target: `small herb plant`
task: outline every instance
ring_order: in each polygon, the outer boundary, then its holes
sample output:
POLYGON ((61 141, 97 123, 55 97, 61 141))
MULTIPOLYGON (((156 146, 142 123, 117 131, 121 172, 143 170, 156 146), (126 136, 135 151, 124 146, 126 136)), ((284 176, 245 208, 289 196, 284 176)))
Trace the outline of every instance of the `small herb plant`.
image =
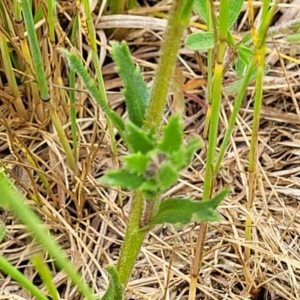
MULTIPOLYGON (((187 38, 186 45, 193 50, 208 50, 208 70, 207 74, 208 80, 208 93, 207 98, 209 104, 204 135, 208 137, 208 143, 203 200, 210 199, 214 180, 218 173, 236 122, 237 116, 250 81, 256 81, 254 108, 252 131, 248 168, 249 176, 249 185, 247 199, 247 208, 251 211, 253 204, 257 173, 257 160, 258 132, 262 98, 263 79, 265 67, 266 38, 268 29, 276 8, 275 4, 269 9, 270 1, 263 1, 260 26, 257 30, 254 26, 254 10, 252 2, 249 2, 249 20, 251 27, 251 34, 246 34, 241 41, 236 42, 231 29, 239 16, 244 0, 221 0, 218 18, 214 12, 212 1, 195 0, 195 7, 207 26, 207 32, 194 33, 187 38), (222 87, 223 78, 226 71, 227 64, 225 54, 228 48, 232 50, 236 58, 228 57, 231 64, 235 64, 235 68, 238 80, 224 89, 228 93, 236 94, 234 105, 218 154, 216 152, 216 143, 218 135, 218 126, 221 103, 222 87)), ((201 267, 207 224, 203 222, 200 227, 200 232, 195 251, 194 263, 191 272, 191 280, 189 294, 189 299, 195 299, 198 276, 201 267)), ((252 220, 250 212, 246 217, 245 240, 251 241, 252 220)), ((250 248, 245 246, 244 262, 250 261, 250 248)), ((245 277, 248 284, 252 285, 247 268, 244 269, 245 277)))
MULTIPOLYGON (((124 82, 124 92, 129 118, 126 122, 114 111, 107 104, 101 69, 96 66, 97 82, 93 80, 76 54, 62 49, 61 52, 68 61, 72 72, 70 79, 74 85, 74 71, 81 77, 85 87, 107 116, 109 124, 113 124, 118 131, 128 149, 128 155, 124 157, 122 169, 108 171, 101 179, 102 184, 121 187, 133 192, 132 203, 128 219, 125 237, 116 267, 108 266, 107 271, 110 277, 110 282, 107 290, 102 299, 107 300, 122 300, 124 290, 145 237, 154 226, 166 223, 172 224, 178 227, 193 221, 207 222, 220 220, 215 208, 229 192, 227 188, 204 202, 183 198, 175 198, 163 199, 161 195, 178 180, 180 171, 188 166, 195 152, 201 148, 201 141, 196 138, 190 140, 185 144, 183 138, 183 121, 179 115, 172 116, 168 121, 161 132, 160 128, 170 82, 174 72, 178 50, 181 44, 181 37, 189 21, 194 1, 174 0, 162 49, 162 52, 151 93, 147 87, 138 68, 132 62, 127 44, 113 42, 111 53, 118 67, 119 73, 124 82)), ((65 257, 59 246, 48 235, 41 222, 31 210, 21 201, 22 197, 17 190, 13 189, 3 171, 0 171, 0 187, 4 195, 1 199, 1 205, 11 209, 28 228, 31 233, 56 262, 58 267, 64 270, 69 277, 87 299, 97 299, 65 257)), ((3 270, 29 290, 38 299, 46 299, 45 295, 27 280, 25 276, 0 257, 0 266, 3 270)), ((51 283, 51 277, 48 270, 37 256, 33 262, 53 299, 58 299, 57 292, 51 283)), ((30 3, 25 0, 22 9, 27 18, 26 26, 31 29, 30 47, 39 53, 34 25, 30 11, 30 3)), ((62 142, 70 159, 69 164, 75 175, 78 171, 75 163, 76 151, 72 154, 69 144, 65 142, 55 111, 49 106, 52 113, 52 122, 57 125, 56 129, 62 133, 62 142)), ((88 5, 88 1, 84 1, 84 9, 87 15, 87 32, 92 50, 93 61, 96 65, 96 50, 95 37, 88 5)), ((42 97, 45 101, 49 97, 44 75, 40 75, 44 90, 42 97)), ((43 74, 42 63, 36 62, 43 74)), ((73 134, 75 144, 76 138, 73 134)))
MULTIPOLYGON (((130 153, 123 160, 123 167, 118 170, 108 171, 101 180, 102 184, 121 187, 134 192, 124 241, 116 268, 111 278, 114 282, 110 284, 104 299, 120 299, 114 298, 120 288, 125 287, 146 234, 156 225, 168 223, 181 226, 193 221, 218 221, 219 217, 215 210, 222 199, 230 192, 226 188, 209 201, 201 202, 190 199, 171 198, 162 200, 162 194, 178 180, 180 170, 188 166, 194 153, 202 147, 199 139, 192 139, 185 145, 183 141, 183 125, 182 118, 178 115, 172 116, 160 135, 160 125, 170 82, 174 72, 176 59, 181 40, 181 36, 188 23, 193 5, 192 1, 187 2, 179 0, 173 3, 160 61, 151 93, 142 78, 139 70, 132 62, 127 44, 112 42, 111 54, 117 65, 119 73, 124 82, 124 94, 129 117, 128 121, 123 121, 105 102, 96 88, 96 84, 91 78, 80 61, 75 54, 62 50, 69 62, 70 67, 78 73, 83 80, 85 86, 117 128, 130 153)), ((111 273, 114 268, 109 268, 111 273)))

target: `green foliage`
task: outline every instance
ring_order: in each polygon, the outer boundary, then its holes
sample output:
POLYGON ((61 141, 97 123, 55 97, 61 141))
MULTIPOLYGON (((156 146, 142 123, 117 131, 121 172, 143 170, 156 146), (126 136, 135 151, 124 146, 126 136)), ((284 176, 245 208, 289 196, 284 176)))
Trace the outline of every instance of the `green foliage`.
POLYGON ((97 87, 96 83, 89 74, 84 66, 82 62, 76 54, 68 51, 64 49, 60 49, 60 51, 66 58, 71 69, 76 71, 77 74, 79 74, 83 81, 85 87, 102 109, 107 115, 114 124, 122 137, 124 130, 125 127, 123 119, 113 110, 109 106, 105 100, 102 96, 98 88, 97 87))
MULTIPOLYGON (((199 32, 201 33, 196 33, 189 35, 186 41, 186 46, 192 50, 203 50, 212 49, 215 45, 214 46, 215 40, 213 32, 199 32)), ((238 17, 242 7, 244 0, 228 0, 228 17, 224 19, 226 26, 229 31, 236 21, 238 17)), ((207 1, 199 0, 195 0, 195 6, 198 12, 205 22, 207 23, 207 1)), ((230 45, 233 46, 232 39, 230 32, 228 32, 228 40, 230 45)), ((219 23, 219 19, 216 19, 217 26, 219 23)))
POLYGON ((24 19, 25 25, 27 30, 32 60, 36 74, 36 78, 40 90, 41 98, 46 101, 49 101, 50 96, 47 84, 46 75, 44 70, 43 61, 41 53, 39 44, 36 33, 35 26, 32 14, 32 4, 30 0, 21 1, 22 12, 24 19))
POLYGON ((40 289, 35 286, 29 279, 14 266, 9 263, 4 257, 0 256, 0 270, 6 274, 21 285, 22 286, 38 300, 48 300, 48 299, 40 289))
POLYGON ((39 255, 35 255, 31 260, 31 261, 41 277, 43 282, 45 285, 47 289, 48 293, 51 297, 51 299, 55 300, 59 300, 58 292, 53 282, 53 277, 50 270, 48 266, 39 255))
MULTIPOLYGON (((49 254, 55 261, 58 268, 63 269, 66 274, 69 278, 78 288, 85 297, 89 300, 95 299, 87 284, 83 281, 78 273, 66 258, 64 253, 48 232, 43 226, 41 221, 33 211, 24 203, 22 195, 15 189, 10 181, 7 177, 4 172, 0 172, 0 187, 1 193, 0 202, 0 206, 6 207, 12 211, 26 227, 33 237, 49 254)), ((38 299, 47 299, 27 278, 14 267, 9 264, 4 258, 0 256, 0 267, 4 272, 8 274, 22 285, 38 299)))
POLYGON ((254 53, 253 50, 246 46, 242 45, 241 44, 238 48, 238 58, 236 64, 236 72, 238 77, 240 77, 242 76, 245 69, 249 64, 250 60, 254 53))
POLYGON ((188 36, 186 40, 186 44, 189 49, 197 51, 200 50, 212 49, 214 46, 214 34, 211 32, 203 32, 199 33, 195 33, 188 36))
POLYGON ((150 94, 145 82, 141 74, 139 67, 134 65, 131 58, 128 46, 125 42, 119 43, 115 42, 111 42, 112 47, 111 52, 113 58, 117 65, 118 73, 122 79, 124 83, 124 93, 127 109, 130 121, 136 125, 140 127, 143 125, 144 120, 149 101, 150 94))
POLYGON ((230 191, 229 189, 225 189, 219 193, 213 198, 211 200, 203 201, 195 201, 190 199, 172 198, 165 200, 161 203, 157 214, 154 218, 148 225, 150 227, 155 226, 153 225, 168 223, 173 224, 177 227, 187 224, 193 221, 219 221, 220 219, 219 215, 215 210, 221 201, 228 195, 230 191))
POLYGON ((130 190, 134 190, 140 187, 144 181, 144 177, 140 175, 137 173, 130 172, 130 170, 122 169, 114 171, 107 171, 105 176, 101 178, 101 183, 105 185, 117 186, 130 190))
MULTIPOLYGON (((234 24, 238 17, 244 2, 243 0, 229 0, 228 3, 229 3, 228 8, 227 28, 228 29, 230 29, 234 24)), ((206 23, 208 22, 207 17, 207 1, 205 0, 195 0, 195 8, 206 23)))
POLYGON ((0 223, 0 243, 3 241, 6 235, 6 230, 5 226, 1 220, 0 223))
POLYGON ((154 149, 154 142, 156 138, 155 131, 156 130, 151 130, 147 132, 130 122, 127 122, 126 126, 126 131, 125 142, 126 140, 128 146, 132 152, 140 152, 144 154, 154 149))
POLYGON ((109 275, 109 285, 107 290, 103 297, 102 296, 101 300, 122 300, 123 298, 123 289, 121 284, 120 281, 119 275, 115 267, 113 266, 107 266, 106 269, 109 275))
POLYGON ((125 137, 134 153, 127 155, 124 159, 124 164, 122 169, 113 171, 109 171, 102 177, 101 182, 103 184, 117 186, 131 190, 140 189, 146 199, 155 199, 157 195, 163 192, 171 186, 176 183, 179 177, 179 171, 188 166, 195 151, 201 147, 201 142, 197 139, 191 139, 186 147, 182 144, 183 134, 183 125, 182 120, 179 115, 175 115, 170 118, 169 122, 163 129, 163 133, 160 141, 154 138, 153 130, 146 131, 137 127, 137 126, 130 122, 126 126, 125 137))
MULTIPOLYGON (((93 81, 76 55, 63 50, 71 68, 77 72, 83 80, 85 87, 100 105, 103 110, 115 125, 130 153, 123 160, 123 165, 121 169, 112 171, 107 171, 101 180, 102 184, 121 187, 125 189, 134 191, 125 238, 116 270, 107 270, 110 274, 110 284, 108 290, 103 299, 122 299, 122 285, 126 285, 143 240, 148 229, 156 224, 168 222, 174 224, 185 224, 193 220, 218 220, 215 210, 217 205, 228 192, 221 197, 204 204, 188 199, 168 199, 160 207, 161 194, 177 182, 181 170, 188 166, 195 152, 203 145, 199 139, 193 138, 185 145, 183 141, 183 123, 181 117, 177 115, 171 117, 160 137, 159 130, 170 82, 173 75, 182 35, 189 21, 194 1, 174 0, 162 49, 162 53, 149 99, 149 91, 138 69, 131 60, 129 50, 125 43, 112 43, 112 56, 117 65, 118 71, 124 83, 124 92, 129 119, 126 123, 109 107, 97 89, 97 85, 93 81), (140 230, 143 219, 143 209, 147 201, 151 201, 146 227, 140 230)), ((124 8, 125 1, 119 0, 111 3, 113 11, 113 6, 120 10, 124 8)))
POLYGON ((179 150, 182 144, 182 140, 183 136, 182 132, 183 130, 183 124, 182 120, 179 115, 175 115, 169 119, 169 121, 168 125, 164 127, 162 140, 158 143, 158 149, 163 152, 166 153, 171 154, 175 151, 179 150))

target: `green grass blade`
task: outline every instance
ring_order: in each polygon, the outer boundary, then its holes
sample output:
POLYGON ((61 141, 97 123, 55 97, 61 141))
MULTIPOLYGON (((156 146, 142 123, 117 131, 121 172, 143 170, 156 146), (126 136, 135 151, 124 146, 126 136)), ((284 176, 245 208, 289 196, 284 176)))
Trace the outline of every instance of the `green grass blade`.
POLYGON ((55 241, 51 237, 48 232, 43 226, 41 222, 34 212, 23 202, 22 195, 16 190, 12 188, 12 184, 7 178, 4 173, 5 172, 0 172, 0 188, 1 192, 0 205, 5 207, 9 207, 15 214, 21 222, 25 224, 28 230, 37 241, 51 256, 54 259, 57 266, 62 269, 88 300, 93 300, 95 299, 92 292, 89 288, 84 282, 81 277, 70 263, 63 252, 55 241))
POLYGON ((228 126, 225 132, 218 156, 214 167, 214 175, 216 176, 219 170, 220 166, 225 154, 230 138, 233 131, 237 116, 246 92, 248 84, 249 84, 254 68, 256 64, 256 60, 257 59, 253 58, 250 63, 246 72, 243 78, 239 87, 239 90, 236 98, 235 101, 232 113, 229 121, 228 126))
POLYGON ((47 0, 47 20, 49 35, 50 40, 53 44, 55 41, 55 23, 57 22, 56 17, 56 1, 54 0, 47 0))
POLYGON ((35 29, 32 13, 31 0, 24 0, 21 2, 22 6, 22 10, 25 24, 28 35, 29 44, 33 63, 36 74, 36 78, 40 92, 41 100, 48 101, 50 97, 47 84, 46 77, 44 70, 43 61, 41 54, 40 49, 35 29))
MULTIPOLYGON (((69 93, 70 103, 70 109, 71 129, 72 134, 73 150, 75 160, 77 160, 78 155, 77 151, 78 151, 77 147, 78 143, 77 126, 76 110, 75 103, 76 105, 75 90, 76 74, 74 70, 70 69, 69 81, 69 85, 71 89, 69 93)), ((77 36, 78 32, 78 16, 77 14, 74 18, 73 27, 72 25, 71 40, 72 44, 75 46, 77 36)))
POLYGON ((59 300, 58 292, 53 282, 53 277, 49 268, 45 262, 44 262, 40 256, 36 255, 31 260, 35 268, 38 272, 42 279, 42 280, 46 287, 49 295, 50 295, 52 300, 59 300))
POLYGON ((75 53, 71 53, 64 49, 60 49, 61 53, 67 58, 70 68, 74 70, 82 79, 85 87, 102 109, 105 114, 111 119, 121 136, 124 137, 124 133, 125 125, 123 119, 113 110, 109 106, 99 91, 95 82, 86 70, 81 61, 75 53))
MULTIPOLYGON (((90 43, 92 55, 92 59, 96 74, 97 83, 100 94, 102 99, 107 103, 107 99, 105 87, 101 69, 98 55, 96 37, 94 26, 94 22, 92 16, 90 8, 90 1, 86 0, 83 0, 84 12, 85 12, 86 22, 88 32, 87 32, 90 43)), ((110 139, 110 144, 112 152, 116 157, 118 154, 112 123, 113 121, 109 115, 107 119, 107 123, 110 139)), ((119 131, 120 135, 122 133, 119 131)))
POLYGON ((15 99, 13 103, 14 108, 18 114, 26 120, 27 118, 27 114, 21 98, 21 96, 13 70, 13 66, 12 65, 9 51, 6 38, 2 32, 0 32, 0 51, 2 58, 2 60, 4 67, 5 74, 9 83, 9 85, 13 93, 15 99))
POLYGON ((48 298, 41 292, 39 288, 38 288, 18 270, 5 259, 4 257, 0 256, 0 269, 8 275, 14 280, 21 284, 25 289, 33 295, 36 299, 41 300, 48 300, 48 298))

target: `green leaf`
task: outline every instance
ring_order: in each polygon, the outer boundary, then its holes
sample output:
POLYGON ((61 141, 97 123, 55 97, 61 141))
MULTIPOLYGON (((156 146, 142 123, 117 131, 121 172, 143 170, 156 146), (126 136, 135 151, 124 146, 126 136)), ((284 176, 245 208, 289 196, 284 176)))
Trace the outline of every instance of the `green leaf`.
POLYGON ((195 221, 201 221, 205 222, 212 221, 219 221, 220 219, 219 215, 215 210, 219 204, 226 196, 230 191, 229 189, 225 189, 215 196, 213 199, 205 201, 196 201, 189 199, 171 198, 166 200, 161 203, 157 214, 151 222, 147 226, 147 228, 160 224, 168 223, 182 226, 190 222, 195 221))
POLYGON ((229 30, 227 36, 227 41, 229 46, 234 48, 235 46, 235 40, 231 32, 229 30))
POLYGON ((183 122, 181 117, 178 115, 173 115, 169 120, 168 124, 164 127, 163 132, 163 136, 161 141, 158 145, 158 149, 162 151, 163 152, 171 154, 172 152, 176 151, 180 148, 182 141, 183 122))
POLYGON ((194 4, 197 11, 202 18, 205 22, 206 24, 207 22, 207 1, 205 0, 195 0, 195 4, 194 4))
POLYGON ((133 153, 135 154, 126 155, 128 156, 124 157, 124 167, 128 170, 133 173, 143 174, 144 173, 146 169, 150 159, 148 157, 141 153, 133 153))
POLYGON ((122 137, 124 132, 125 125, 123 119, 112 109, 109 106, 105 100, 102 96, 95 82, 87 71, 85 67, 83 66, 82 62, 76 54, 68 51, 64 49, 60 49, 60 51, 66 58, 71 69, 75 71, 81 78, 83 82, 85 87, 104 112, 111 120, 115 126, 122 137))
POLYGON ((236 62, 235 67, 237 77, 242 77, 244 73, 246 66, 246 65, 240 57, 239 57, 236 62))
POLYGON ((294 34, 292 34, 284 36, 284 39, 289 43, 299 43, 300 41, 300 34, 298 33, 294 34))
POLYGON ((242 6, 244 2, 244 0, 230 0, 229 3, 228 19, 228 23, 227 27, 228 31, 233 26, 237 19, 239 15, 242 8, 242 6))
POLYGON ((35 268, 38 272, 41 277, 44 284, 46 288, 48 293, 51 297, 51 299, 55 300, 59 300, 60 297, 58 296, 59 294, 55 286, 51 272, 48 265, 46 264, 40 255, 34 255, 31 260, 35 268))
POLYGON ((157 196, 161 191, 161 189, 157 182, 154 178, 151 178, 147 180, 143 182, 143 183, 139 189, 143 193, 143 197, 148 200, 153 200, 157 198, 157 196))
POLYGON ((252 57, 254 53, 254 51, 250 48, 243 45, 242 45, 238 47, 238 54, 239 58, 243 61, 245 65, 248 65, 250 60, 252 57))
POLYGON ((136 125, 140 127, 144 124, 143 123, 147 108, 149 103, 150 93, 142 76, 139 67, 134 65, 132 61, 130 53, 127 45, 125 42, 119 43, 115 42, 111 42, 112 48, 111 53, 113 58, 117 65, 118 69, 118 73, 122 79, 124 83, 124 89, 123 91, 125 98, 127 109, 129 116, 130 121, 136 125))
POLYGON ((6 235, 6 228, 3 222, 0 220, 0 243, 5 239, 6 235))
POLYGON ((145 154, 153 149, 155 145, 155 141, 154 134, 153 132, 147 133, 142 129, 138 127, 131 122, 127 122, 126 125, 125 139, 132 152, 140 152, 144 154, 145 154))
POLYGON ((163 191, 167 189, 171 186, 176 183, 179 177, 179 176, 178 172, 170 162, 164 164, 159 168, 158 175, 159 180, 162 191, 163 191))
POLYGON ((100 179, 100 183, 104 185, 115 186, 119 186, 125 189, 130 190, 134 190, 140 187, 145 179, 144 178, 144 177, 135 173, 132 173, 127 170, 121 169, 119 170, 107 171, 104 176, 100 179))
MULTIPOLYGON (((229 0, 228 11, 228 20, 227 29, 230 29, 234 24, 238 17, 242 7, 244 0, 229 0)), ((205 0, 195 0, 195 7, 198 12, 205 22, 207 23, 207 1, 205 0)))
POLYGON ((186 147, 182 146, 179 150, 171 154, 170 159, 172 162, 174 166, 176 166, 178 171, 179 171, 188 166, 190 163, 195 152, 201 148, 202 144, 201 140, 197 138, 192 138, 194 139, 189 140, 188 144, 186 147))
POLYGON ((109 275, 109 283, 107 291, 105 293, 101 299, 102 300, 122 300, 123 298, 123 289, 120 280, 119 275, 115 267, 113 266, 107 266, 106 269, 109 275))
POLYGON ((203 50, 212 49, 214 46, 214 34, 211 32, 202 32, 200 33, 195 33, 188 36, 186 40, 186 45, 189 49, 197 51, 198 50, 203 50))

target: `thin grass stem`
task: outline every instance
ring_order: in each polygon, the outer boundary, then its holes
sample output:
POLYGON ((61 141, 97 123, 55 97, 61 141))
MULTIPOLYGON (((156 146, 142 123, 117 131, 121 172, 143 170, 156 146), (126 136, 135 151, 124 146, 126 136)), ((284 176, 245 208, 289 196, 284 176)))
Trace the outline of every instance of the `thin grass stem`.
POLYGON ((15 110, 24 120, 28 119, 27 113, 21 98, 20 92, 17 83, 13 69, 12 65, 9 51, 6 38, 3 34, 4 33, 0 32, 0 49, 3 60, 4 69, 8 82, 13 94, 15 99, 13 103, 13 106, 15 110))
MULTIPOLYGON (((94 31, 93 20, 91 14, 89 1, 87 0, 83 0, 85 14, 86 16, 86 22, 89 36, 90 44, 91 42, 92 59, 93 63, 96 73, 96 77, 98 85, 98 86, 102 99, 104 99, 107 104, 108 102, 105 87, 102 72, 100 67, 98 54, 97 49, 95 30, 94 31)), ((109 132, 111 149, 114 156, 117 156, 118 154, 116 143, 114 135, 113 126, 112 122, 107 116, 106 121, 107 119, 108 130, 109 132)))
POLYGON ((41 222, 34 212, 23 202, 22 195, 16 190, 12 189, 12 184, 7 178, 4 172, 0 172, 0 187, 3 197, 1 197, 0 202, 2 206, 10 208, 26 226, 28 230, 41 245, 45 248, 54 260, 55 258, 55 264, 60 268, 64 270, 68 277, 78 288, 81 293, 89 300, 96 300, 92 292, 85 282, 84 282, 79 274, 70 263, 61 249, 53 239, 49 237, 49 233, 43 226, 41 222))
POLYGON ((47 102, 50 98, 46 77, 43 64, 43 60, 41 55, 40 48, 37 37, 33 20, 32 13, 31 0, 23 0, 21 3, 24 20, 26 28, 28 34, 28 38, 33 64, 35 71, 35 77, 38 83, 41 99, 47 102))
MULTIPOLYGON (((216 153, 216 146, 217 142, 219 118, 220 110, 222 89, 223 69, 224 58, 227 45, 227 34, 228 12, 228 7, 229 5, 228 0, 220 0, 220 23, 217 50, 215 60, 214 75, 212 92, 211 117, 209 124, 209 130, 205 176, 204 181, 204 187, 202 201, 206 201, 210 199, 212 195, 213 182, 214 178, 214 165, 216 153)), ((196 291, 196 284, 202 263, 204 242, 205 240, 207 225, 206 223, 201 223, 196 247, 196 251, 191 274, 191 280, 189 294, 189 300, 195 299, 196 291)), ((210 1, 211 10, 213 9, 213 5, 210 1)))

